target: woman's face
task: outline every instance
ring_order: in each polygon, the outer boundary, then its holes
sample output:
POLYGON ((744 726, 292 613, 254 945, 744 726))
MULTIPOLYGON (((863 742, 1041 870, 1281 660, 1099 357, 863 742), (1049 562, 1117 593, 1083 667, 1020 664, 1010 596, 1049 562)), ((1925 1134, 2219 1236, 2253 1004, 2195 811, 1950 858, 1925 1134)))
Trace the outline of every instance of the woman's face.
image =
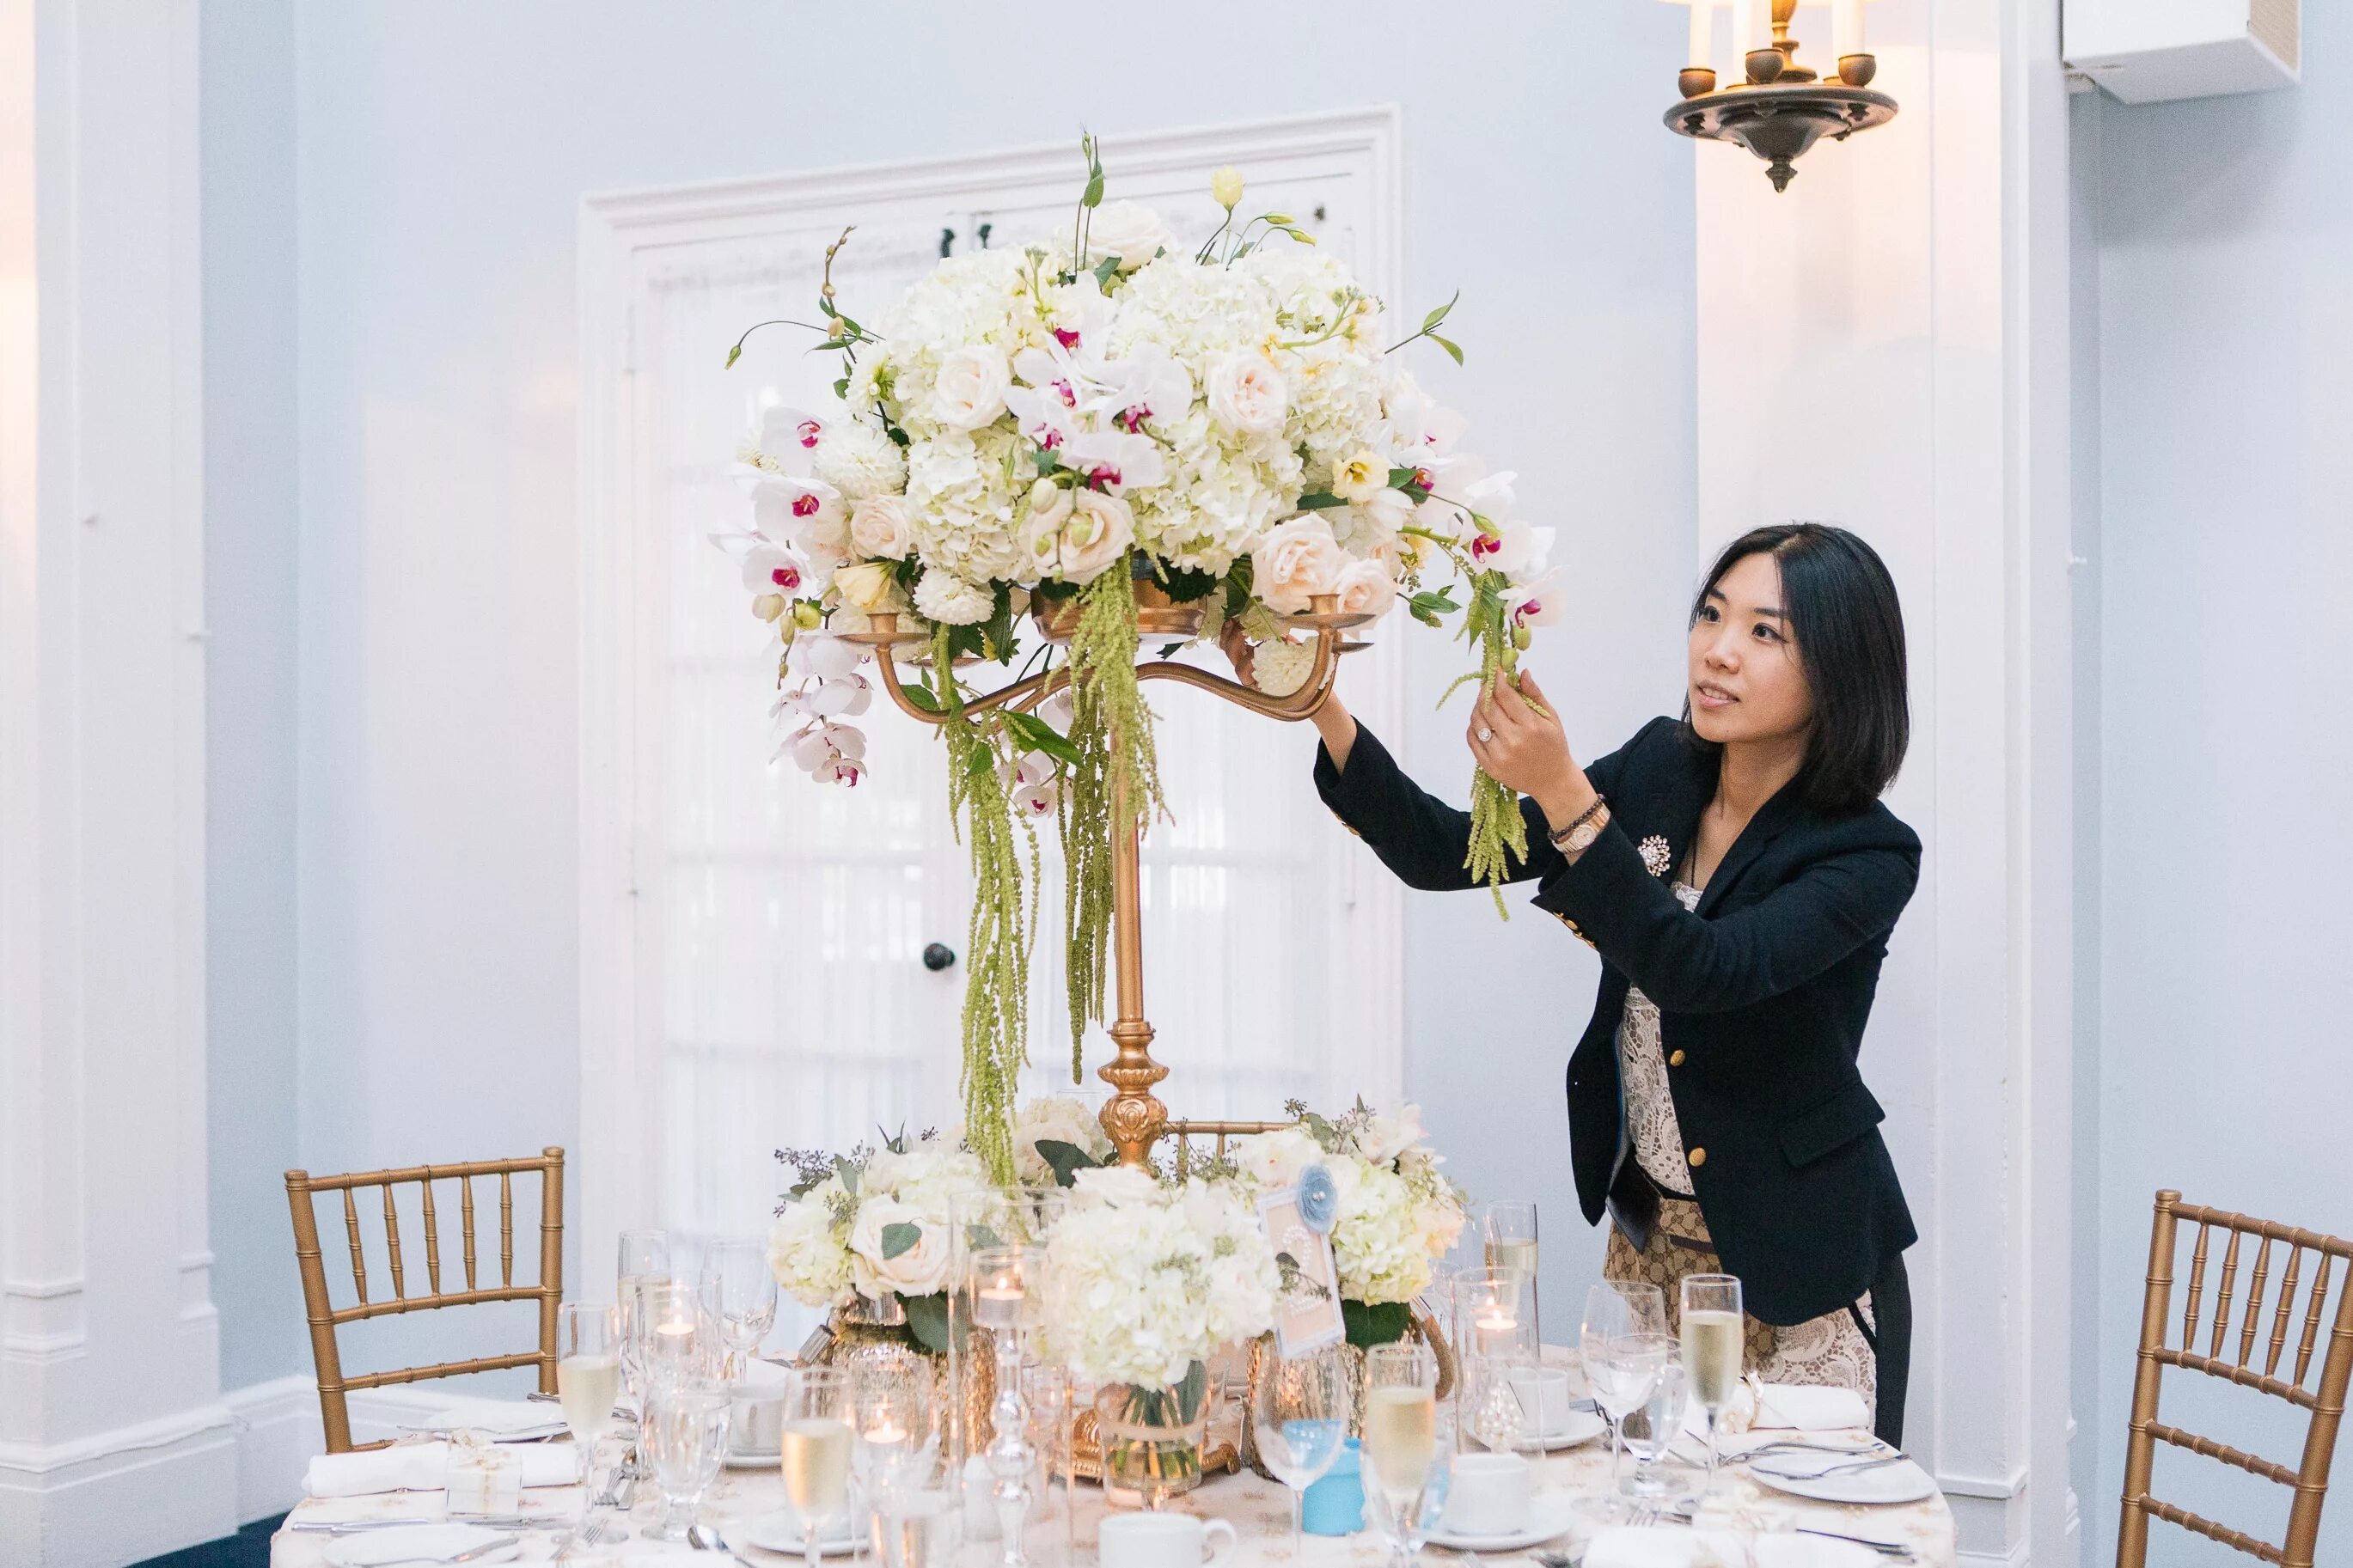
POLYGON ((1753 552, 1736 563, 1707 594, 1690 629, 1688 643, 1688 696, 1694 730, 1704 740, 1717 743, 1781 740, 1802 735, 1811 721, 1811 694, 1780 600, 1780 574, 1771 555, 1753 552))

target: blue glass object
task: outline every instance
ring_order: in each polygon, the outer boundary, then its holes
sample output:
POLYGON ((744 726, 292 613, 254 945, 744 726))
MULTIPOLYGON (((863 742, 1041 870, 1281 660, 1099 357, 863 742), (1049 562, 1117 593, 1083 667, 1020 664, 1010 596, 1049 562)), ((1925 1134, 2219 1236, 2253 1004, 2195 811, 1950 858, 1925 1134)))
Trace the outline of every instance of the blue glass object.
POLYGON ((1347 1438, 1328 1472, 1304 1490, 1302 1500, 1302 1524, 1306 1532, 1327 1536, 1347 1536, 1362 1530, 1365 1500, 1360 1472, 1362 1457, 1358 1438, 1347 1438))

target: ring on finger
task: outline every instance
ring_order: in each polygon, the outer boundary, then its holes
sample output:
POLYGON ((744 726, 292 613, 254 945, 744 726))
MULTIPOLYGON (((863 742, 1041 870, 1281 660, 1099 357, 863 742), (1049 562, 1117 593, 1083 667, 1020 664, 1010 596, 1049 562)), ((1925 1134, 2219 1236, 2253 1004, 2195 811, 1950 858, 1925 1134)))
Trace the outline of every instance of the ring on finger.
POLYGON ((1493 738, 1493 731, 1490 729, 1482 726, 1476 731, 1477 740, 1482 743, 1491 742, 1493 738))

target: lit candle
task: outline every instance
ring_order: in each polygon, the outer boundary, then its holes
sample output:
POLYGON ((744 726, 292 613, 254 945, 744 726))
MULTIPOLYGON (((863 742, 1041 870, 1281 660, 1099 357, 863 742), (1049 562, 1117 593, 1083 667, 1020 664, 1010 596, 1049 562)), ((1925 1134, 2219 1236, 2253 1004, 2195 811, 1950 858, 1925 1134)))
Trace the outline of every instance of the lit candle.
POLYGON ((1715 0, 1689 0, 1690 27, 1686 60, 1687 66, 1704 68, 1708 66, 1713 41, 1715 0))
POLYGON ((907 1436, 906 1430, 886 1418, 866 1433, 866 1441, 872 1446, 892 1446, 905 1442, 907 1436))
POLYGON ((1732 59, 1729 70, 1721 79, 1729 83, 1738 83, 1746 80, 1746 56, 1756 47, 1757 0, 1731 0, 1732 27, 1732 59))
POLYGON ((1009 1284, 1000 1278, 997 1281, 984 1287, 976 1293, 975 1318, 979 1324, 991 1329, 1010 1326, 1018 1321, 1025 1293, 1018 1281, 1009 1284))
POLYGON ((1491 1307, 1475 1317, 1474 1323, 1482 1352, 1491 1353, 1508 1347, 1516 1329, 1516 1319, 1498 1307, 1491 1307))
POLYGON ((1864 53, 1863 0, 1832 0, 1832 61, 1850 56, 1864 53))

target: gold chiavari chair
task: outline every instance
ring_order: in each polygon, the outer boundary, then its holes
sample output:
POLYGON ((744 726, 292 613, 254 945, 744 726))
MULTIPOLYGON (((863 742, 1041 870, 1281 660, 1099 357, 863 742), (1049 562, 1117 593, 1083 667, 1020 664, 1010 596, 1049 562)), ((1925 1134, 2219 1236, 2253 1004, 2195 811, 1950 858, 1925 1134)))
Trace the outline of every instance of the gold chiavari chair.
POLYGON ((562 1290, 564 1150, 548 1146, 535 1158, 421 1166, 320 1177, 294 1169, 285 1174, 315 1363, 326 1445, 332 1454, 353 1450, 347 1401, 350 1391, 518 1367, 536 1367, 541 1393, 556 1393, 557 1320, 562 1290), (343 1370, 337 1333, 346 1324, 384 1316, 510 1300, 539 1302, 536 1350, 347 1376, 343 1370), (338 1310, 331 1300, 316 1210, 317 1194, 340 1192, 356 1302, 338 1310), (541 1178, 540 1265, 535 1283, 515 1283, 514 1177, 536 1173, 541 1178), (395 1197, 395 1189, 410 1184, 420 1188, 427 1291, 409 1294, 395 1197), (370 1299, 357 1192, 381 1189, 385 1252, 393 1289, 389 1298, 370 1299), (435 1184, 455 1182, 461 1222, 463 1285, 444 1289, 435 1184), (483 1286, 478 1261, 475 1182, 496 1176, 499 1225, 498 1284, 483 1286))
POLYGON ((1270 1121, 1171 1121, 1165 1126, 1165 1135, 1173 1139, 1176 1145, 1176 1175, 1181 1182, 1190 1175, 1194 1160, 1192 1143, 1196 1137, 1213 1140, 1212 1161, 1222 1161, 1226 1156, 1229 1139, 1279 1131, 1299 1125, 1296 1118, 1270 1121))
POLYGON ((2183 1203, 2178 1191, 2158 1192, 2123 1492, 2117 1568, 2146 1568, 2149 1520, 2159 1519, 2283 1568, 2312 1568, 2330 1465, 2353 1368, 2353 1241, 2183 1203), (2292 1469, 2159 1421, 2160 1376, 2168 1367, 2199 1372, 2284 1400, 2309 1415, 2300 1466, 2292 1469), (2292 1489, 2293 1496, 2284 1542, 2280 1548, 2148 1495, 2155 1445, 2162 1441, 2292 1489), (2167 1344, 2178 1234, 2184 1225, 2197 1226, 2178 1346, 2167 1344), (2201 1306, 2212 1238, 2219 1230, 2226 1239, 2219 1265, 2214 1315, 2199 1349, 2201 1306), (2231 1321, 2243 1245, 2253 1249, 2252 1271, 2235 1334, 2231 1321), (2338 1301, 2325 1352, 2318 1339, 2333 1278, 2338 1301), (2311 1271, 2303 1310, 2296 1311, 2296 1297, 2308 1253, 2311 1271), (2278 1375, 2292 1331, 2295 1342, 2288 1377, 2278 1375), (2266 1300, 2275 1260, 2280 1264, 2276 1298, 2266 1300))

